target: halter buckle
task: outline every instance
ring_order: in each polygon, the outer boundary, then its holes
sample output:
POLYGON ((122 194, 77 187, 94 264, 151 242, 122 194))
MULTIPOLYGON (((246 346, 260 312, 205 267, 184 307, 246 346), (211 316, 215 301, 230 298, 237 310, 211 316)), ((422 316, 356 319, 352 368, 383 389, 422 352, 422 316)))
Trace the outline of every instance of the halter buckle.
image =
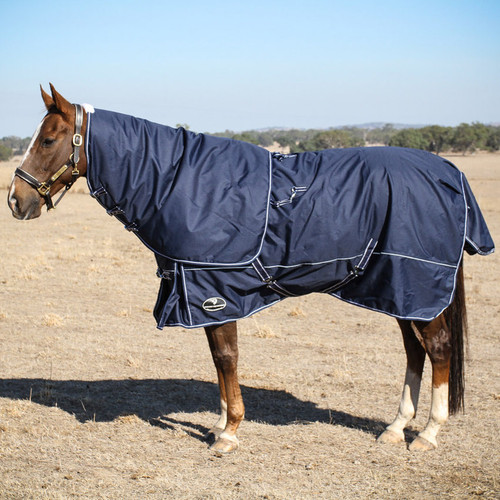
POLYGON ((79 147, 82 146, 83 142, 83 138, 81 134, 77 133, 73 135, 73 144, 75 147, 79 147))
POLYGON ((48 185, 44 182, 43 181, 37 189, 37 190, 43 198, 44 197, 48 195, 51 187, 51 185, 48 185))

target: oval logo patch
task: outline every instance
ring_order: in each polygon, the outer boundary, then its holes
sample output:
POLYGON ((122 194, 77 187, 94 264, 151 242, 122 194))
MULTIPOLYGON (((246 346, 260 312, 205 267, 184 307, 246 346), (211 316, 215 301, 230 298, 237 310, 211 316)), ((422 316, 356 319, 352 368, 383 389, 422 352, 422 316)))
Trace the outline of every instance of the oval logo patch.
POLYGON ((226 303, 226 302, 223 298, 219 297, 213 297, 204 301, 203 305, 202 306, 204 310, 212 312, 221 310, 225 308, 227 304, 226 303))

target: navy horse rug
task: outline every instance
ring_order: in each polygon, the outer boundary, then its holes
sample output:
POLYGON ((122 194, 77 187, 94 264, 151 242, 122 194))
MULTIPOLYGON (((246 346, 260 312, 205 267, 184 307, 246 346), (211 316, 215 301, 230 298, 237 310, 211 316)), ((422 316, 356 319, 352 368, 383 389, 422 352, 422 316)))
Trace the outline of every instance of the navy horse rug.
POLYGON ((485 255, 495 248, 478 205, 463 174, 447 160, 423 151, 399 148, 364 148, 338 149, 288 155, 274 154, 251 144, 172 128, 118 113, 98 110, 88 116, 87 143, 87 177, 91 194, 156 254, 161 285, 154 313, 159 327, 178 325, 195 328, 244 318, 285 298, 315 292, 327 293, 351 303, 404 319, 432 320, 450 304, 463 251, 485 255))

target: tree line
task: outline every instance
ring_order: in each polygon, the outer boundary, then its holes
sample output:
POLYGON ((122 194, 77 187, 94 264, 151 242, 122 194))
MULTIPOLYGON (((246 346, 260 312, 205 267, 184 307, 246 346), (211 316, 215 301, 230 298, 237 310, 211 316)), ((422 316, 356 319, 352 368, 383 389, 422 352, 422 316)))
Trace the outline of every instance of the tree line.
MULTIPOLYGON (((399 129, 390 124, 377 128, 345 127, 325 130, 311 129, 270 129, 262 131, 252 130, 237 133, 228 130, 213 135, 240 140, 265 147, 270 147, 277 142, 281 148, 289 148, 290 152, 312 151, 333 148, 342 148, 375 145, 398 146, 425 150, 438 154, 447 151, 460 152, 464 154, 479 150, 496 151, 500 150, 500 126, 488 125, 476 122, 471 124, 463 123, 455 127, 447 127, 435 125, 413 128, 407 128, 399 129)), ((0 161, 6 161, 16 154, 23 154, 29 145, 30 138, 21 138, 14 136, 0 138, 0 161)))
POLYGON ((463 123, 455 127, 447 127, 436 125, 412 128, 397 129, 391 123, 378 128, 345 127, 323 130, 312 129, 306 130, 292 129, 288 130, 272 129, 264 131, 257 131, 253 130, 237 133, 226 131, 215 135, 241 140, 265 147, 278 143, 283 148, 288 147, 293 152, 313 151, 331 148, 339 148, 378 145, 405 147, 425 150, 438 154, 447 151, 470 153, 477 150, 498 151, 500 147, 500 126, 486 125, 479 123, 463 123))

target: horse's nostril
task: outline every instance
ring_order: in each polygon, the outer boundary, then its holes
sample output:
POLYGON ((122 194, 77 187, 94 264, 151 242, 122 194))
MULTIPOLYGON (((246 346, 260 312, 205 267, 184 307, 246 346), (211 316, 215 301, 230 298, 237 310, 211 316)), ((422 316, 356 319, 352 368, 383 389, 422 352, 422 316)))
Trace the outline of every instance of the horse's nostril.
POLYGON ((20 209, 20 206, 17 197, 11 194, 8 198, 8 204, 12 212, 16 214, 19 213, 20 209))

